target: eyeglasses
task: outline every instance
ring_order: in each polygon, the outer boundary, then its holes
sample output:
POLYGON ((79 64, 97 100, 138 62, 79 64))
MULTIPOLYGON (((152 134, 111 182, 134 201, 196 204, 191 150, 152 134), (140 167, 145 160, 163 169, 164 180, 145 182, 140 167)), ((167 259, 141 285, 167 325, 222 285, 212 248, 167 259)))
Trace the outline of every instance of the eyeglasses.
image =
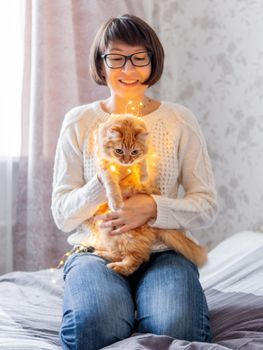
POLYGON ((101 58, 103 58, 109 68, 115 69, 124 67, 128 59, 129 60, 130 60, 133 66, 138 67, 142 67, 146 66, 150 64, 153 53, 149 51, 143 51, 141 52, 136 53, 127 56, 119 54, 105 54, 101 55, 101 58))

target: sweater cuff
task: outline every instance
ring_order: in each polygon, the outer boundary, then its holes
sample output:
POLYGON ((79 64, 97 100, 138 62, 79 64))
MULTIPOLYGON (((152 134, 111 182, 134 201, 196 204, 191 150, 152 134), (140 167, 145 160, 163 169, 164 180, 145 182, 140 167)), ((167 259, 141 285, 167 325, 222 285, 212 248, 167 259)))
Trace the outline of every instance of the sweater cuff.
POLYGON ((157 215, 156 219, 152 219, 148 221, 148 225, 152 227, 159 228, 167 228, 167 225, 170 221, 169 207, 170 205, 170 199, 159 195, 151 195, 151 196, 154 200, 157 206, 157 215))
POLYGON ((93 206, 95 207, 98 205, 99 205, 104 202, 107 202, 106 192, 104 186, 99 180, 97 176, 97 174, 95 174, 92 178, 83 188, 83 192, 87 199, 89 197, 93 206))

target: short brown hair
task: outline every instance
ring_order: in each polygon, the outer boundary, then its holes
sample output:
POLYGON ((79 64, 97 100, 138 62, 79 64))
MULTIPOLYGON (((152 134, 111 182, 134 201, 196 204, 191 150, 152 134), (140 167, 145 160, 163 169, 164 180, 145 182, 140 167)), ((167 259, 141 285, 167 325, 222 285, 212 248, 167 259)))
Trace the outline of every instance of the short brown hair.
POLYGON ((160 78, 163 72, 164 56, 164 52, 163 47, 158 37, 153 29, 148 24, 138 17, 129 14, 125 14, 116 18, 110 18, 105 24, 101 26, 94 39, 89 56, 89 64, 90 74, 97 84, 102 85, 107 85, 105 78, 102 73, 102 60, 101 55, 104 54, 110 42, 116 41, 120 41, 132 46, 135 45, 141 45, 153 53, 151 60, 151 73, 149 78, 143 83, 150 86, 154 85, 160 78))

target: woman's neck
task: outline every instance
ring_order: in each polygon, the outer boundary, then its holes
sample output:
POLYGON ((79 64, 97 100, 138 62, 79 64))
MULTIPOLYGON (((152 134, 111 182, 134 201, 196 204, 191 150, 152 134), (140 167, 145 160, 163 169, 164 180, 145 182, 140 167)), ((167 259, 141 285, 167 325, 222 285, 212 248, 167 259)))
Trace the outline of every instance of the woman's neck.
POLYGON ((111 113, 118 114, 127 113, 131 113, 139 115, 143 115, 147 113, 147 112, 151 107, 154 101, 154 100, 146 96, 133 98, 129 99, 125 99, 111 96, 111 97, 103 101, 102 102, 102 106, 105 111, 111 114, 111 113))

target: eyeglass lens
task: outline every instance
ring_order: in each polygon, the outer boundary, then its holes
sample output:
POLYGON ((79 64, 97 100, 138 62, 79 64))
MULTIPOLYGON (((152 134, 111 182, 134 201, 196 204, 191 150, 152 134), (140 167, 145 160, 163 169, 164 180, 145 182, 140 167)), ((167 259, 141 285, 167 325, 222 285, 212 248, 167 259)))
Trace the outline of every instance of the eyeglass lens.
MULTIPOLYGON (((107 65, 111 68, 120 68, 124 66, 126 62, 126 58, 124 55, 114 54, 108 54, 106 57, 106 61, 107 65)), ((133 65, 139 67, 145 66, 149 64, 150 62, 150 54, 147 52, 140 52, 142 53, 138 53, 131 55, 130 59, 133 65)))

